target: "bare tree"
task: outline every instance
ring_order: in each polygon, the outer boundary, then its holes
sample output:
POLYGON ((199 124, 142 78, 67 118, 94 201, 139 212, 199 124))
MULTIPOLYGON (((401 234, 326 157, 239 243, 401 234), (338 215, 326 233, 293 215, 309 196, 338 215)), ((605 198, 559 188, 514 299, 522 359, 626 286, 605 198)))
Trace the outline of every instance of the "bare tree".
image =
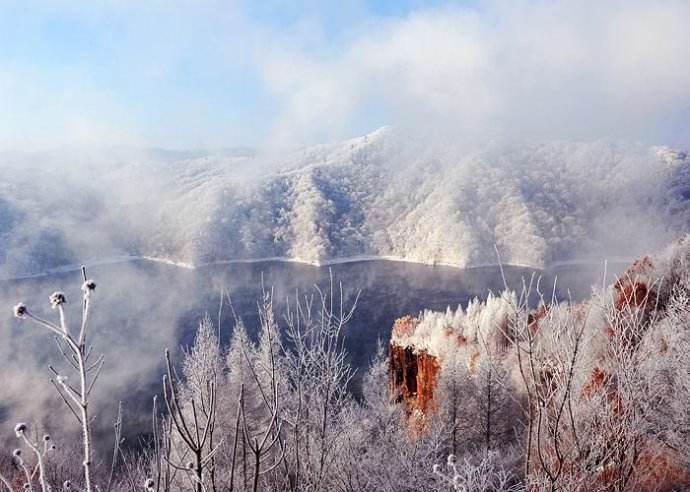
POLYGON ((206 318, 201 323, 191 352, 186 358, 185 370, 187 386, 180 387, 181 381, 172 364, 169 350, 165 350, 166 374, 163 379, 163 393, 166 406, 175 434, 182 440, 184 451, 179 454, 180 462, 167 461, 173 468, 184 472, 197 492, 206 492, 205 480, 211 484, 211 490, 215 490, 215 482, 211 462, 221 443, 213 445, 213 435, 216 424, 216 412, 218 365, 219 357, 213 355, 213 350, 219 348, 210 321, 206 318), (186 455, 191 455, 192 461, 184 463, 186 455))
POLYGON ((346 305, 345 292, 341 283, 335 291, 333 276, 331 271, 329 288, 325 291, 316 286, 316 295, 301 297, 297 294, 293 306, 289 306, 285 317, 287 324, 286 332, 287 344, 284 350, 289 384, 294 400, 290 422, 293 428, 294 442, 294 461, 297 468, 297 484, 302 476, 315 489, 321 488, 340 446, 340 438, 346 428, 341 420, 351 398, 348 386, 356 371, 349 364, 344 343, 344 329, 354 314, 359 296, 358 292, 350 305, 346 305))
POLYGON ((482 459, 475 463, 466 457, 462 463, 458 463, 457 457, 452 454, 448 456, 445 466, 436 464, 433 468, 434 475, 439 479, 442 484, 447 484, 457 491, 467 492, 471 491, 520 492, 527 490, 523 485, 515 483, 515 478, 510 471, 504 469, 497 459, 498 455, 494 452, 490 452, 483 455, 482 459))

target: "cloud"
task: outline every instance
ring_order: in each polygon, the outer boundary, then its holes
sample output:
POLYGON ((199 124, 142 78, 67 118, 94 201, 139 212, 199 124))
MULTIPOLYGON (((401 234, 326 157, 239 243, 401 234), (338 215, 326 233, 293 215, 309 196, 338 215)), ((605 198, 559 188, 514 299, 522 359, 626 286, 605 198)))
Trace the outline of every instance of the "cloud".
POLYGON ((477 10, 449 7, 417 10, 402 18, 363 23, 342 45, 334 46, 328 56, 302 48, 299 39, 273 32, 272 41, 257 50, 256 64, 268 89, 277 100, 280 110, 273 124, 273 138, 280 142, 310 142, 325 138, 336 138, 364 113, 376 109, 393 124, 467 138, 582 139, 605 137, 633 137, 651 141, 672 138, 675 133, 669 124, 687 127, 690 101, 690 72, 686 65, 690 52, 685 21, 690 15, 688 2, 531 2, 484 2, 477 10))
POLYGON ((690 145, 690 71, 686 67, 690 52, 684 21, 690 17, 690 4, 684 1, 506 1, 491 0, 423 6, 417 0, 383 8, 362 0, 352 0, 344 9, 335 3, 296 0, 269 2, 201 0, 197 2, 104 2, 95 9, 83 2, 10 2, 0 16, 0 106, 5 117, 0 124, 0 148, 35 148, 71 143, 97 143, 186 148, 265 144, 280 147, 340 140, 387 124, 468 139, 585 139, 623 136, 676 145, 690 145))

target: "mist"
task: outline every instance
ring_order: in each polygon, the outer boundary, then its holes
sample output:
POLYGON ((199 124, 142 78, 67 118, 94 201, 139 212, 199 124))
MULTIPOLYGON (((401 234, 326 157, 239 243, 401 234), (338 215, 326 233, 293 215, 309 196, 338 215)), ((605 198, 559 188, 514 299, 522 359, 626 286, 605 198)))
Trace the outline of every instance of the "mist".
MULTIPOLYGON (((95 404, 94 427, 102 452, 110 445, 112 428, 119 401, 123 405, 127 446, 137 446, 137 436, 150 432, 150 414, 153 395, 160 394, 165 348, 170 350, 174 361, 180 361, 183 351, 191 345, 199 322, 205 316, 210 317, 225 347, 236 325, 235 315, 241 318, 252 338, 257 336, 259 324, 257 303, 266 291, 272 293, 279 325, 284 326, 285 307, 296 297, 315 294, 314 285, 328 292, 332 278, 336 292, 342 282, 345 302, 349 305, 359 296, 358 308, 345 333, 345 342, 350 354, 350 363, 363 371, 375 354, 378 342, 387 342, 394 319, 406 313, 415 314, 425 309, 444 310, 448 307, 466 306, 471 299, 502 291, 505 286, 497 268, 492 267, 466 270, 391 262, 363 262, 339 265, 328 268, 278 262, 206 267, 194 270, 142 260, 90 267, 87 274, 97 282, 90 319, 89 339, 95 355, 105 354, 105 366, 92 395, 95 404)), ((27 321, 11 318, 12 306, 22 300, 39 316, 52 320, 58 314, 49 308, 48 295, 57 290, 65 291, 68 326, 79 322, 81 273, 76 271, 0 282, 0 334, 6 342, 0 348, 0 369, 3 399, 0 408, 0 423, 9 426, 18 421, 27 421, 45 429, 57 439, 66 439, 77 429, 50 382, 49 363, 62 372, 65 364, 50 332, 27 321)), ((535 275, 546 285, 556 286, 558 299, 585 299, 592 283, 601 283, 604 265, 588 267, 569 267, 548 271, 506 267, 504 272, 509 288, 519 289, 523 280, 535 275)), ((624 265, 609 265, 607 273, 609 282, 624 265)), ((360 391, 357 377, 352 390, 360 391)))
POLYGON ((685 148, 689 144, 690 72, 684 68, 690 53, 684 23, 690 7, 683 1, 633 2, 497 2, 413 4, 385 13, 363 1, 341 9, 305 2, 264 10, 245 3, 150 6, 134 15, 133 3, 105 4, 99 12, 49 8, 39 2, 0 20, 21 41, 23 35, 14 25, 27 25, 38 40, 35 57, 25 56, 13 42, 5 56, 9 70, 0 85, 0 102, 12 124, 0 127, 0 146, 16 150, 0 152, 0 278, 13 278, 85 263, 98 263, 128 256, 144 256, 191 264, 276 257, 319 264, 352 257, 380 257, 465 267, 497 262, 495 244, 503 262, 540 267, 559 262, 633 257, 653 251, 685 232, 685 148), (45 62, 55 52, 76 54, 68 71, 62 61, 45 62), (60 33, 64 26, 97 43, 92 47, 60 33), (55 19, 63 22, 54 31, 46 27, 55 19), (176 104, 159 104, 166 95, 176 104))
MULTIPOLYGON (((317 5, 304 6, 304 15, 272 16, 256 12, 246 3, 147 6, 141 16, 129 2, 106 5, 98 12, 72 7, 61 18, 63 30, 43 28, 57 14, 39 1, 17 26, 38 24, 36 57, 19 50, 25 35, 0 13, 0 42, 9 35, 0 84, 0 148, 0 227, 0 353, 3 394, 0 421, 36 420, 58 429, 69 419, 50 385, 46 363, 58 354, 48 335, 11 318, 11 306, 21 300, 49 315, 48 294, 63 289, 72 308, 77 305, 80 265, 84 263, 100 285, 93 318, 95 352, 106 352, 106 368, 97 390, 99 430, 109 428, 119 400, 125 400, 130 427, 145 433, 150 397, 159 387, 163 350, 190 344, 198 320, 207 313, 217 322, 221 291, 228 293, 250 328, 256 326, 255 304, 263 279, 279 299, 327 280, 329 264, 352 291, 364 290, 351 343, 374 350, 377 338, 386 341, 394 318, 428 308, 441 310, 502 288, 496 262, 515 268, 511 281, 519 288, 521 275, 571 273, 559 277, 562 298, 584 299, 593 283, 600 283, 604 261, 614 262, 609 277, 626 262, 661 248, 688 232, 690 117, 690 45, 687 34, 688 2, 621 2, 483 2, 415 7, 390 15, 376 14, 366 2, 352 2, 338 30, 331 23, 342 12, 317 5), (84 37, 53 43, 73 30, 84 37)), ((220 318, 221 340, 228 341, 234 322, 227 308, 220 318)), ((372 352, 361 349, 353 363, 366 365, 372 352)))

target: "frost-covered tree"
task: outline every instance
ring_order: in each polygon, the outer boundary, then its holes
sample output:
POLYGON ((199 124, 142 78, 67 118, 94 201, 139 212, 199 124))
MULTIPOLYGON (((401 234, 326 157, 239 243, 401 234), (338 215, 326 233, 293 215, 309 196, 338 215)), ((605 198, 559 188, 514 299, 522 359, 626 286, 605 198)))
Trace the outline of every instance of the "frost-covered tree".
POLYGON ((295 470, 295 486, 323 487, 327 482, 334 459, 340 452, 344 433, 348 431, 349 409, 352 402, 349 384, 354 375, 354 369, 350 366, 344 344, 345 329, 355 310, 358 296, 349 307, 345 302, 345 295, 342 284, 335 290, 332 275, 329 287, 326 291, 316 287, 316 295, 309 295, 302 299, 298 296, 286 315, 285 367, 290 395, 290 418, 294 439, 292 459, 295 470))
POLYGON ((218 341, 209 318, 205 318, 200 324, 193 346, 184 358, 182 378, 179 377, 172 363, 169 351, 165 352, 166 374, 163 379, 163 393, 168 416, 172 423, 170 441, 172 448, 168 459, 169 464, 189 480, 189 485, 198 492, 204 491, 209 487, 215 491, 215 466, 214 457, 221 443, 214 442, 217 417, 216 408, 218 388, 218 378, 222 360, 219 352, 218 341))
MULTIPOLYGON (((644 260, 612 287, 597 289, 590 300, 579 305, 542 294, 539 282, 526 280, 523 293, 506 292, 470 302, 466 309, 424 312, 393 333, 392 341, 405 347, 406 369, 417 384, 427 384, 423 408, 392 393, 389 356, 399 353, 381 343, 373 360, 360 376, 350 364, 344 341, 359 297, 349 304, 343 287, 334 281, 287 301, 284 313, 279 312, 270 289, 258 300, 259 325, 248 328, 237 318, 228 348, 221 346, 209 318, 202 319, 191 347, 182 351, 178 365, 167 356, 163 407, 154 399, 153 432, 142 451, 118 448, 122 421, 116 422, 116 445, 120 457, 108 489, 112 492, 247 491, 448 491, 583 491, 673 490, 690 483, 687 471, 690 457, 687 403, 690 398, 690 273, 690 242, 684 242, 655 264, 644 260), (424 372, 413 358, 424 353, 424 372)), ((25 447, 9 461, 0 462, 0 489, 13 491, 25 482, 35 490, 80 490, 81 484, 66 483, 75 467, 69 459, 59 463, 56 455, 35 453, 42 449, 23 424, 17 431, 25 447)), ((410 384, 404 398, 416 398, 419 387, 410 384)), ((65 299, 56 294, 51 298, 59 311, 65 299)), ((16 314, 37 318, 21 304, 16 314)), ((79 370, 78 353, 72 360, 79 370)), ((95 467, 99 478, 107 474, 95 467)))

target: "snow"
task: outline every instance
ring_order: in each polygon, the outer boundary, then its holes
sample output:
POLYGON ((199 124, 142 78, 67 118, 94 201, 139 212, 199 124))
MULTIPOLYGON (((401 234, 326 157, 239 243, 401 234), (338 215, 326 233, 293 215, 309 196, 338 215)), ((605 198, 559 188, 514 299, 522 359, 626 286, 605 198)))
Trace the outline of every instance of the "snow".
POLYGON ((490 294, 484 302, 476 298, 469 302, 465 310, 460 305, 454 310, 449 307, 445 312, 426 310, 420 313, 417 318, 418 322, 414 330, 403 333, 392 331, 391 344, 403 347, 411 347, 417 352, 424 351, 443 360, 447 357, 448 351, 456 348, 460 344, 469 343, 482 345, 492 339, 508 326, 509 317, 513 315, 517 302, 514 292, 506 291, 498 295, 490 294), (459 343, 460 337, 465 340, 459 343))
POLYGON ((0 277, 9 278, 68 267, 91 257, 95 263, 113 258, 149 258, 191 268, 210 263, 274 259, 323 265, 343 261, 377 258, 467 267, 491 264, 502 263, 538 267, 567 262, 596 261, 612 256, 634 258, 673 240, 689 229, 690 167, 686 153, 663 146, 652 147, 616 141, 562 142, 515 145, 491 144, 474 150, 401 136, 393 128, 382 128, 368 135, 338 143, 305 148, 269 163, 250 153, 194 155, 153 153, 104 155, 102 164, 59 169, 60 156, 43 157, 54 172, 39 172, 42 157, 30 155, 31 166, 17 172, 21 162, 0 159, 0 171, 6 179, 0 184, 0 277))

